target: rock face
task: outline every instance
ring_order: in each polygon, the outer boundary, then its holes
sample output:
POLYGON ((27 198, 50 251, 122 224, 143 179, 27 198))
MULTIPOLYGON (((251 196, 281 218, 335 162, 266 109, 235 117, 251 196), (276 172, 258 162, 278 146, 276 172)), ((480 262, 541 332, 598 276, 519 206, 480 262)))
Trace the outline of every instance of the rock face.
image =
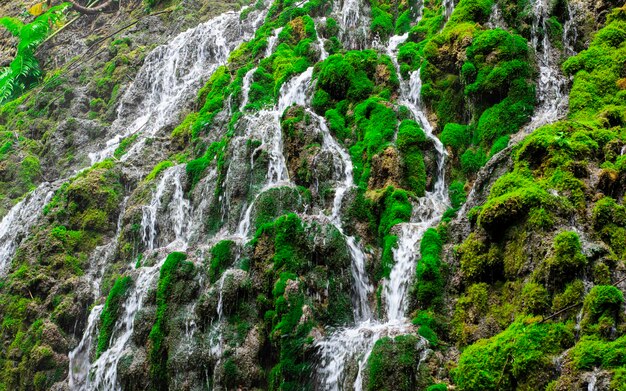
MULTIPOLYGON (((447 1, 381 3, 357 1, 261 2, 252 5, 204 0, 122 0, 113 12, 87 16, 64 10, 45 41, 25 47, 35 16, 25 11, 31 4, 10 0, 0 5, 2 20, 0 66, 12 66, 13 59, 29 58, 33 63, 0 74, 0 390, 446 390, 620 390, 626 386, 624 291, 626 244, 626 43, 626 7, 618 0, 447 1)), ((43 19, 53 15, 42 2, 43 19)))

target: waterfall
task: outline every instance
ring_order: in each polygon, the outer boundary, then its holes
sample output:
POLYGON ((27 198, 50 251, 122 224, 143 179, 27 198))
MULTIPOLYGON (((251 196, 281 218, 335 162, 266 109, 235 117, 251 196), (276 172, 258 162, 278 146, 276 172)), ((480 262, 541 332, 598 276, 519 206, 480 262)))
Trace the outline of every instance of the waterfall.
MULTIPOLYGON (((393 60, 400 78, 400 95, 398 103, 407 107, 434 145, 437 152, 437 167, 436 180, 432 191, 426 193, 413 208, 414 212, 410 222, 401 225, 401 233, 398 239, 398 246, 394 251, 395 264, 384 286, 384 294, 386 306, 387 321, 383 323, 368 318, 362 319, 356 326, 337 330, 329 336, 317 342, 320 361, 317 370, 319 385, 323 390, 333 390, 352 389, 359 391, 363 389, 363 372, 377 340, 386 336, 392 337, 417 331, 405 317, 408 304, 407 295, 415 270, 417 255, 417 246, 426 230, 437 223, 448 206, 447 192, 445 186, 445 162, 446 150, 433 133, 433 129, 421 107, 419 95, 421 88, 420 71, 414 71, 408 81, 403 80, 400 74, 397 59, 397 47, 407 39, 407 35, 391 37, 386 52, 393 60), (357 360, 357 372, 355 382, 350 384, 346 371, 352 360, 357 360)), ((424 348, 428 343, 421 337, 419 350, 424 348)), ((352 167, 347 161, 344 167, 352 167)), ((357 279, 356 284, 359 291, 357 279)))
POLYGON ((106 142, 105 146, 98 146, 98 150, 89 154, 92 164, 111 156, 123 138, 140 133, 140 139, 129 151, 124 158, 132 156, 142 148, 145 138, 152 136, 165 126, 172 125, 177 121, 180 112, 195 95, 200 87, 218 67, 226 63, 231 52, 243 42, 251 38, 259 25, 265 18, 266 11, 252 11, 245 22, 241 20, 242 12, 249 7, 244 7, 238 12, 230 11, 184 32, 177 36, 168 43, 153 50, 146 58, 134 81, 125 92, 117 109, 117 118, 111 126, 113 137, 106 142))
POLYGON ((443 5, 445 20, 448 20, 452 14, 454 10, 455 4, 455 0, 443 0, 442 7, 443 5))
MULTIPOLYGON (((180 34, 168 44, 157 48, 149 54, 134 82, 125 93, 118 109, 118 117, 111 129, 116 133, 101 151, 89 155, 93 163, 111 155, 123 138, 139 132, 148 137, 177 120, 178 112, 216 68, 226 62, 230 52, 246 39, 252 36, 266 12, 251 12, 252 22, 244 26, 240 20, 241 13, 229 12, 180 34)), ((117 379, 117 366, 123 355, 134 329, 134 318, 166 257, 162 261, 151 267, 143 267, 133 272, 134 285, 123 305, 123 313, 115 326, 108 349, 93 363, 89 364, 89 354, 102 307, 96 305, 90 314, 87 328, 78 347, 70 353, 71 367, 68 381, 71 390, 113 390, 120 389, 117 379)), ((181 179, 184 174, 184 166, 175 166, 165 171, 154 192, 150 204, 142 208, 142 221, 141 228, 143 245, 150 251, 167 241, 168 250, 186 250, 191 207, 189 201, 185 199, 181 179)), ((129 154, 142 148, 140 143, 133 147, 129 154)))
POLYGON ((283 28, 281 27, 275 30, 273 35, 269 37, 268 42, 267 49, 266 47, 265 58, 270 57, 273 53, 277 43, 279 34, 282 32, 283 28))
POLYGON ((489 29, 494 29, 498 28, 505 29, 506 24, 502 15, 501 9, 497 2, 494 2, 489 19, 486 25, 489 29))
POLYGON ((371 319, 372 316, 369 304, 369 297, 373 292, 373 288, 368 280, 365 263, 365 255, 353 236, 349 236, 344 233, 343 226, 341 219, 341 210, 344 196, 350 189, 354 188, 353 175, 353 165, 349 155, 337 142, 332 136, 330 131, 323 118, 311 110, 307 109, 307 113, 316 120, 323 137, 323 141, 324 147, 331 151, 334 158, 334 164, 337 171, 342 173, 342 177, 338 179, 333 200, 330 218, 330 222, 335 226, 344 237, 351 257, 351 272, 354 284, 353 306, 354 310, 354 316, 357 321, 365 321, 371 319))
POLYGON ((370 20, 370 10, 367 4, 359 0, 345 0, 333 2, 333 12, 341 27, 339 37, 345 49, 352 50, 365 48, 370 36, 369 24, 370 20))
POLYGON ((144 300, 153 282, 158 275, 161 267, 167 258, 163 257, 160 262, 157 262, 154 266, 137 269, 133 274, 134 286, 129 291, 128 296, 123 305, 123 311, 119 319, 114 328, 111 338, 109 348, 101 354, 99 358, 91 365, 90 372, 85 387, 78 389, 97 390, 122 390, 117 380, 118 363, 123 356, 134 330, 134 324, 135 316, 141 307, 144 300))
POLYGON ((38 220, 42 213, 44 207, 51 199, 57 186, 46 182, 40 185, 23 199, 11 208, 0 223, 0 276, 4 275, 10 264, 12 258, 17 248, 33 226, 38 220))
POLYGON ((257 69, 256 67, 248 71, 245 75, 243 79, 242 91, 243 95, 242 100, 240 107, 240 111, 243 111, 246 105, 248 104, 249 100, 249 92, 252 81, 252 78, 257 69))
MULTIPOLYGON (((531 28, 531 45, 536 55, 539 68, 539 77, 537 85, 537 96, 538 106, 530 122, 521 132, 522 136, 530 133, 541 126, 555 122, 565 114, 568 108, 568 80, 562 73, 560 69, 560 52, 554 49, 547 33, 546 21, 549 17, 550 5, 550 0, 535 0, 532 5, 534 17, 531 28)), ((564 26, 563 45, 569 55, 574 54, 573 43, 576 38, 574 22, 574 14, 570 5, 568 19, 564 26)), ((520 137, 515 137, 515 142, 520 137)))
POLYGON ((87 327, 79 344, 74 350, 69 353, 69 376, 68 374, 69 389, 74 390, 83 389, 87 386, 90 367, 90 356, 93 341, 97 338, 98 332, 97 328, 104 305, 98 305, 93 307, 89 315, 88 320, 87 327))
POLYGON ((184 251, 186 249, 187 237, 187 227, 190 220, 190 214, 191 206, 189 201, 185 198, 182 183, 182 179, 185 174, 185 168, 183 164, 166 169, 153 194, 150 204, 142 207, 142 219, 141 224, 142 240, 147 250, 152 250, 158 247, 158 236, 163 230, 163 234, 169 233, 172 238, 168 243, 180 243, 180 249, 184 251), (169 198, 169 203, 163 205, 164 200, 169 198))
POLYGON ((264 109, 257 113, 248 115, 244 119, 248 121, 247 131, 244 137, 248 139, 256 138, 261 139, 263 143, 261 147, 267 150, 269 157, 269 162, 265 186, 257 193, 252 201, 247 206, 240 220, 236 235, 243 240, 250 235, 251 217, 255 202, 260 195, 270 189, 281 186, 293 186, 290 180, 285 158, 283 152, 282 130, 280 120, 284 111, 294 104, 302 105, 306 104, 306 99, 313 70, 312 66, 305 71, 284 83, 281 87, 277 104, 270 109, 264 109))

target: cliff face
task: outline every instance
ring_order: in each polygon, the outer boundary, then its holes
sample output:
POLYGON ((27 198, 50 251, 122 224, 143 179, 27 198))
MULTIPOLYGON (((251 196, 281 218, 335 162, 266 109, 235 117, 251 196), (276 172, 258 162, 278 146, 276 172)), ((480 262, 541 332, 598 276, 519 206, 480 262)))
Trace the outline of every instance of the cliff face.
POLYGON ((12 1, 0 6, 0 13, 22 20, 4 19, 1 62, 10 68, 0 75, 0 390, 199 390, 204 389, 427 390, 550 389, 622 390, 626 385, 624 297, 626 238, 626 8, 620 0, 478 0, 262 2, 247 4, 202 1, 118 1, 108 13, 81 15, 62 5, 36 17, 23 12, 34 4, 12 1), (25 46, 38 33, 42 40, 25 46), (28 67, 14 65, 26 58, 28 67))

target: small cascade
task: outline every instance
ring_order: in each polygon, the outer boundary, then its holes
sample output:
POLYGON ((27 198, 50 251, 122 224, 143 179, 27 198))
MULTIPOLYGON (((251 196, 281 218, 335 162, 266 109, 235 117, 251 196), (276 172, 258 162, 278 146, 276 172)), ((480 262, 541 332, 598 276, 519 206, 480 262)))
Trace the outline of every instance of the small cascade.
POLYGON ((267 48, 266 49, 265 56, 266 58, 271 56, 275 50, 279 35, 282 31, 284 27, 280 27, 275 30, 273 35, 269 37, 268 42, 267 48))
MULTIPOLYGON (((167 243, 186 243, 187 235, 187 226, 190 219, 190 214, 191 206, 189 201, 184 198, 184 193, 182 183, 182 178, 185 174, 185 168, 183 164, 166 169, 153 194, 150 204, 142 207, 142 220, 141 224, 142 240, 147 250, 153 250, 159 246, 158 236, 161 232, 166 233, 171 230, 170 236, 172 236, 174 240, 167 243)), ((186 246, 180 247, 183 251, 186 246)))
POLYGON ((498 28, 505 29, 506 27, 506 23, 504 20, 500 7, 497 2, 494 2, 489 19, 486 25, 490 29, 494 29, 498 28))
POLYGON ((75 390, 86 389, 88 381, 90 366, 90 356, 93 342, 97 339, 98 332, 97 328, 104 305, 98 305, 93 307, 89 315, 88 320, 87 327, 79 344, 74 350, 69 353, 69 370, 68 381, 70 390, 75 390))
POLYGON ((454 10, 455 4, 455 0, 443 0, 442 7, 443 5, 445 20, 448 20, 452 14, 454 10))
MULTIPOLYGON (((96 340, 98 333, 97 327, 104 305, 96 305, 92 309, 89 315, 87 325, 79 344, 68 356, 69 360, 69 371, 68 380, 70 390, 83 389, 86 385, 88 375, 90 366, 90 356, 92 349, 93 342, 96 340)), ((95 298, 101 297, 101 282, 107 265, 113 256, 118 245, 119 239, 123 225, 123 217, 128 198, 128 196, 123 199, 118 218, 116 232, 112 240, 105 244, 97 247, 91 255, 89 262, 90 267, 85 277, 92 287, 92 291, 95 298)))
MULTIPOLYGON (((97 336, 96 328, 102 311, 102 306, 95 306, 90 313, 87 327, 78 347, 70 353, 70 374, 68 379, 70 390, 117 390, 121 389, 117 381, 117 366, 125 351, 134 329, 134 319, 137 312, 142 306, 143 301, 166 258, 165 256, 154 266, 135 269, 131 274, 134 283, 123 306, 123 312, 113 331, 109 348, 94 362, 90 364, 89 357, 91 347, 97 336)), ((178 250, 183 252, 187 247, 187 226, 191 217, 189 201, 185 199, 181 181, 185 172, 183 164, 167 169, 154 192, 150 205, 143 207, 142 234, 144 244, 148 250, 155 250, 166 238, 171 240, 164 247, 167 253, 178 250)), ((99 280, 106 265, 106 261, 100 265, 99 280)), ((122 226, 121 219, 118 223, 118 236, 122 226)), ((96 290, 99 294, 99 283, 96 290)), ((128 268, 133 269, 132 263, 128 268)), ((114 250, 116 244, 112 244, 114 250)), ((115 238, 112 242, 117 243, 115 238)))
POLYGON ((354 237, 346 235, 343 230, 343 224, 341 220, 341 209, 344 197, 347 192, 354 187, 353 176, 353 165, 350 157, 346 151, 342 148, 332 136, 330 131, 323 118, 314 112, 307 109, 307 113, 316 120, 323 136, 324 147, 330 150, 335 159, 334 164, 337 172, 342 173, 342 177, 338 178, 338 182, 336 186, 330 218, 332 224, 344 235, 351 257, 351 273, 353 278, 354 286, 353 304, 355 321, 366 321, 372 318, 371 310, 369 304, 369 297, 373 292, 373 288, 368 280, 365 263, 365 255, 354 237))
POLYGON ((250 87, 252 82, 252 78, 257 69, 256 67, 247 72, 243 80, 242 91, 243 95, 242 100, 240 107, 240 111, 243 111, 246 105, 248 104, 249 100, 249 95, 250 87))
POLYGON ((101 354, 99 358, 91 365, 87 382, 85 387, 78 389, 97 390, 122 390, 117 379, 117 369, 119 361, 123 356, 134 330, 134 322, 135 316, 142 306, 143 301, 159 272, 161 267, 167 258, 163 257, 161 261, 150 267, 137 268, 133 274, 134 287, 129 292, 128 297, 123 305, 123 311, 119 319, 114 328, 111 338, 109 348, 101 354))
MULTIPOLYGON (((419 71, 414 71, 407 82, 399 75, 401 82, 399 104, 408 107, 415 119, 422 127, 427 137, 433 141, 438 157, 436 179, 433 190, 420 199, 418 205, 414 206, 414 215, 409 223, 402 224, 398 245, 394 252, 395 264, 385 285, 384 293, 387 313, 387 321, 383 323, 368 318, 363 319, 354 327, 339 329, 317 343, 320 361, 317 373, 320 389, 327 390, 352 389, 358 391, 363 389, 363 373, 376 341, 385 336, 395 336, 415 332, 414 328, 405 318, 407 306, 407 293, 414 273, 417 256, 417 246, 426 230, 438 222, 446 209, 448 204, 445 183, 445 161, 446 151, 442 144, 433 134, 433 130, 421 108, 420 98, 421 82, 419 71), (348 378, 347 370, 350 362, 357 361, 357 372, 353 385, 348 378)), ((399 71, 397 60, 397 47, 406 40, 406 36, 397 36, 390 39, 387 51, 399 71)), ((420 337, 420 349, 425 349, 427 342, 420 337)), ((355 278, 355 284, 358 292, 360 278, 355 278)), ((344 167, 351 167, 347 159, 344 167)), ((357 263, 353 254, 353 267, 357 263)))
MULTIPOLYGON (((550 41, 546 21, 550 18, 550 0, 534 0, 533 9, 534 16, 531 28, 531 44, 536 54, 539 68, 539 77, 537 85, 537 100, 538 106, 533 117, 528 125, 520 132, 522 136, 530 133, 541 126, 554 122, 560 118, 566 113, 568 106, 568 80, 562 73, 560 69, 561 52, 555 49, 550 41)), ((563 39, 563 45, 568 55, 574 54, 573 49, 573 41, 576 37, 573 18, 573 12, 569 12, 568 19, 565 24, 563 39)), ((519 136, 514 138, 516 142, 519 136)))
POLYGON ((341 27, 341 29, 339 37, 345 49, 352 50, 365 48, 370 36, 370 31, 369 27, 370 23, 370 9, 364 2, 357 0, 345 0, 333 2, 333 12, 341 27))
MULTIPOLYGON (((316 30, 317 39, 317 43, 319 47, 320 53, 320 60, 318 61, 322 61, 328 57, 328 53, 325 48, 323 39, 322 38, 318 31, 316 30)), ((321 23, 325 23, 326 22, 326 18, 325 17, 320 19, 316 25, 316 26, 321 23)))
POLYGON ((92 287, 92 292, 95 298, 99 297, 101 293, 101 284, 106 265, 112 260, 118 245, 123 226, 123 218, 129 196, 126 196, 123 200, 120 209, 115 234, 112 239, 106 243, 95 248, 89 259, 89 269, 85 277, 92 287))
POLYGON ((597 391, 597 387, 598 375, 599 371, 598 368, 594 368, 593 372, 589 375, 589 379, 587 385, 587 391, 597 391))
POLYGON ((563 37, 564 55, 568 57, 575 55, 576 53, 574 46, 578 38, 578 32, 576 22, 576 16, 577 10, 573 2, 569 1, 567 3, 567 8, 568 18, 565 22, 563 26, 563 37))
POLYGON ((46 182, 40 185, 23 199, 10 209, 0 223, 0 277, 4 274, 8 268, 15 252, 21 242, 28 234, 30 230, 37 221, 41 215, 44 207, 51 199, 57 186, 46 182))
POLYGON ((140 133, 140 141, 135 144, 123 158, 126 159, 141 150, 146 137, 154 136, 160 129, 176 122, 181 111, 194 96, 201 86, 218 67, 225 64, 231 51, 253 36, 257 28, 265 18, 266 10, 261 11, 255 10, 251 12, 246 21, 241 20, 242 12, 248 7, 244 7, 238 12, 227 12, 180 34, 165 45, 159 46, 147 56, 134 81, 123 95, 117 111, 117 118, 112 126, 113 137, 103 146, 98 147, 98 151, 89 154, 92 164, 111 156, 123 138, 140 133))

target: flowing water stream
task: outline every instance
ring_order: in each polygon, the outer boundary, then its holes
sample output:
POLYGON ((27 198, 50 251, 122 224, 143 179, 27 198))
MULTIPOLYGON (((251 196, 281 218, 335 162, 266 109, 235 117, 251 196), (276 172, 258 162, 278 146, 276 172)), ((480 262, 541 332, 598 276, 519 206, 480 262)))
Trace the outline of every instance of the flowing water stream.
POLYGON ((38 220, 42 213, 44 207, 51 199, 57 186, 46 182, 40 185, 12 208, 9 211, 0 222, 0 276, 4 275, 17 248, 23 239, 28 235, 31 228, 38 220))
POLYGON ((164 127, 175 124, 180 113, 194 97, 200 87, 218 67, 225 64, 230 53, 243 42, 251 38, 265 17, 267 9, 252 11, 245 20, 241 20, 242 13, 247 7, 237 12, 230 11, 184 32, 178 35, 167 44, 158 47, 147 56, 134 81, 124 94, 117 111, 117 118, 111 127, 113 137, 95 151, 89 154, 92 164, 111 156, 123 138, 138 134, 138 140, 125 156, 126 159, 142 149, 145 138, 153 136, 164 127))
MULTIPOLYGON (((177 120, 178 114, 201 85, 217 67, 225 63, 230 52, 245 40, 250 38, 265 16, 265 11, 252 11, 246 21, 241 21, 241 12, 229 12, 180 34, 168 44, 157 48, 147 57, 135 80, 126 92, 118 109, 118 120, 111 126, 115 136, 101 150, 90 155, 92 162, 100 161, 110 156, 123 138, 136 133, 141 133, 141 137, 149 137, 177 120)), ((103 309, 102 305, 95 306, 89 315, 87 327, 78 346, 70 354, 70 374, 67 381, 71 390, 119 390, 117 371, 118 363, 124 355, 133 332, 135 315, 142 306, 145 296, 155 280, 168 252, 186 250, 190 233, 189 226, 199 227, 191 216, 191 204, 184 196, 182 180, 185 176, 185 167, 180 165, 167 169, 163 174, 153 193, 150 203, 142 208, 141 230, 143 243, 147 251, 156 254, 160 260, 153 265, 136 268, 130 264, 133 285, 122 307, 122 313, 114 328, 108 348, 92 363, 90 359, 93 343, 97 336, 97 325, 103 309)), ((127 156, 139 152, 144 145, 141 139, 129 152, 127 156)), ((97 275, 102 275, 107 262, 100 262, 97 275)))
MULTIPOLYGON (((539 69, 539 77, 537 81, 537 107, 530 123, 526 125, 518 135, 512 137, 512 141, 516 142, 539 127, 552 123, 563 117, 567 111, 569 102, 568 95, 569 80, 563 74, 560 68, 561 62, 561 52, 555 48, 549 38, 547 22, 550 16, 551 0, 534 0, 532 4, 533 18, 531 29, 531 45, 535 53, 539 69)), ((565 54, 570 55, 574 54, 573 44, 577 35, 574 22, 574 9, 569 5, 567 19, 564 25, 563 44, 565 54)))
MULTIPOLYGON (((420 99, 421 81, 419 71, 412 72, 408 81, 402 79, 397 60, 397 47, 407 39, 407 34, 390 38, 386 51, 393 61, 400 78, 400 96, 397 103, 406 106, 423 129, 428 139, 432 140, 437 152, 437 169, 435 183, 432 191, 426 193, 413 208, 413 215, 409 223, 401 224, 397 247, 394 251, 394 265, 389 277, 384 283, 384 302, 386 306, 386 318, 383 322, 372 318, 356 318, 358 325, 333 331, 330 335, 317 343, 320 356, 320 363, 317 370, 317 374, 320 390, 362 390, 364 370, 368 359, 377 340, 387 336, 391 337, 416 332, 406 317, 408 302, 407 293, 414 275, 416 262, 419 255, 417 247, 425 231, 439 221, 448 205, 447 193, 445 186, 445 150, 442 144, 433 133, 433 129, 422 109, 420 99), (356 375, 348 373, 356 360, 356 375)), ((421 337, 419 349, 425 349, 428 343, 421 337)), ((348 159, 344 166, 351 166, 348 159)), ((364 285, 370 285, 365 281, 360 282, 364 285)), ((365 279, 365 275, 359 277, 365 279)))

